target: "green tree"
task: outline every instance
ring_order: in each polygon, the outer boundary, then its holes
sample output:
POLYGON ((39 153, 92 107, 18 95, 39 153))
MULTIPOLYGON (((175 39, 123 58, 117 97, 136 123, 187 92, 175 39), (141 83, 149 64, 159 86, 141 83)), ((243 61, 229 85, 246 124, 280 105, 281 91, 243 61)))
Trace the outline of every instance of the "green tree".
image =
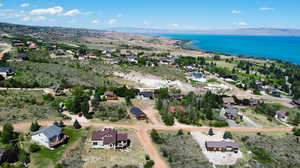
POLYGON ((2 143, 7 144, 9 144, 15 137, 14 129, 11 123, 7 123, 3 126, 3 130, 1 134, 2 142, 2 143))
POLYGON ((35 132, 39 130, 41 126, 39 125, 37 121, 34 122, 33 121, 30 127, 31 132, 35 132))
POLYGON ((74 128, 76 129, 80 129, 82 127, 78 121, 76 119, 73 125, 74 128))
POLYGON ((158 132, 154 129, 152 129, 150 134, 153 141, 157 144, 163 144, 164 142, 164 141, 160 136, 158 132))
POLYGON ((227 131, 223 134, 223 138, 226 139, 232 139, 233 138, 231 132, 227 131))

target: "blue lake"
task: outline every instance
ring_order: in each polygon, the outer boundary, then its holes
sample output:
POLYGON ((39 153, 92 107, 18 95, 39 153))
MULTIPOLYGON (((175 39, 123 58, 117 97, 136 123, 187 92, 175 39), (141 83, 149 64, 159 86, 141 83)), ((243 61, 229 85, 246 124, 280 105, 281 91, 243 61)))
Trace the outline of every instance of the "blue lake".
POLYGON ((294 63, 300 65, 300 37, 296 37, 288 36, 290 37, 282 36, 251 36, 229 35, 199 35, 165 34, 160 34, 160 36, 187 40, 191 40, 195 41, 193 44, 194 47, 207 51, 218 52, 235 55, 245 55, 250 56, 267 58, 278 59, 294 63))

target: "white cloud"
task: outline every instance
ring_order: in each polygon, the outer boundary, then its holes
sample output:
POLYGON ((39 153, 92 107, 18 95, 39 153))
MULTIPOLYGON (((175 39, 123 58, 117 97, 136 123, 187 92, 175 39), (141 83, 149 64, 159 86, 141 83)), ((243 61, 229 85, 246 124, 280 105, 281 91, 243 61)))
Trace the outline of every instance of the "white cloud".
POLYGON ((120 13, 120 14, 117 15, 118 18, 119 16, 119 18, 123 16, 124 16, 124 15, 120 13))
POLYGON ((148 26, 153 24, 152 23, 152 22, 145 20, 143 23, 143 24, 148 26))
POLYGON ((112 25, 116 23, 118 21, 114 19, 110 19, 108 22, 109 25, 112 25))
POLYGON ((246 22, 234 22, 235 25, 243 26, 247 26, 249 24, 246 22))
POLYGON ((74 16, 80 14, 81 14, 80 10, 76 9, 72 9, 74 10, 70 10, 63 14, 63 16, 74 16))
POLYGON ((90 23, 95 24, 100 24, 100 21, 98 20, 94 20, 90 23))
POLYGON ((28 3, 24 3, 20 5, 20 7, 25 8, 30 6, 30 4, 28 3))
POLYGON ((269 11, 274 10, 274 8, 262 7, 263 8, 259 8, 259 10, 264 11, 269 11))
POLYGON ((230 13, 235 14, 240 14, 242 12, 239 10, 232 10, 232 12, 230 13))
POLYGON ((29 21, 37 22, 40 21, 44 21, 48 19, 44 16, 26 16, 22 18, 22 21, 26 21, 24 22, 29 21))
POLYGON ((48 14, 53 15, 62 13, 64 9, 60 6, 54 6, 56 7, 45 9, 36 9, 31 11, 30 14, 33 15, 41 15, 48 14))
POLYGON ((179 24, 174 23, 176 24, 172 24, 169 26, 174 27, 179 27, 179 24))

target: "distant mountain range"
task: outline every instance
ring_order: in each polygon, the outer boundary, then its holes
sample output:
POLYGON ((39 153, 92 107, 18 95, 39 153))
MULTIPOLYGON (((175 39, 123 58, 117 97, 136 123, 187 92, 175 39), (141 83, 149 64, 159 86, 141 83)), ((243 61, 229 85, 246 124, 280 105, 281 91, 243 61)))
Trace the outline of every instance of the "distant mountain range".
POLYGON ((176 30, 158 29, 138 28, 128 28, 125 27, 121 28, 113 28, 107 29, 111 31, 121 32, 132 33, 153 34, 205 34, 226 35, 256 35, 275 36, 300 36, 300 29, 289 29, 269 28, 253 28, 233 29, 228 29, 208 30, 176 30))

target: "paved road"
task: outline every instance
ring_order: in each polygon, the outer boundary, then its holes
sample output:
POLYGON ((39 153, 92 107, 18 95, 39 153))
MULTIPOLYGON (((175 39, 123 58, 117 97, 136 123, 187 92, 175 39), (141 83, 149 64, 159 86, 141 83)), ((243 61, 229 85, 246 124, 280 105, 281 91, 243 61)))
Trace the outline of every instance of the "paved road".
MULTIPOLYGON (((158 152, 149 135, 147 132, 153 129, 160 130, 171 131, 175 131, 181 129, 187 131, 208 131, 210 127, 202 127, 180 126, 174 126, 172 127, 156 125, 139 125, 117 124, 113 123, 107 124, 109 123, 92 122, 88 122, 90 123, 82 123, 80 124, 84 127, 92 126, 97 127, 101 127, 109 125, 109 126, 133 129, 137 130, 137 135, 141 143, 149 155, 155 162, 155 168, 166 168, 168 167, 164 160, 161 157, 160 153, 158 152)), ((292 128, 247 128, 241 127, 229 128, 225 127, 227 128, 212 128, 216 131, 220 130, 221 131, 242 132, 283 132, 281 131, 287 132, 292 131, 292 128)), ((31 125, 31 123, 21 123, 19 124, 14 124, 14 128, 17 129, 22 129, 31 125)), ((44 126, 48 126, 53 124, 53 121, 40 121, 39 124, 44 126)), ((72 125, 74 124, 70 121, 65 121, 63 122, 67 125, 72 125)))

